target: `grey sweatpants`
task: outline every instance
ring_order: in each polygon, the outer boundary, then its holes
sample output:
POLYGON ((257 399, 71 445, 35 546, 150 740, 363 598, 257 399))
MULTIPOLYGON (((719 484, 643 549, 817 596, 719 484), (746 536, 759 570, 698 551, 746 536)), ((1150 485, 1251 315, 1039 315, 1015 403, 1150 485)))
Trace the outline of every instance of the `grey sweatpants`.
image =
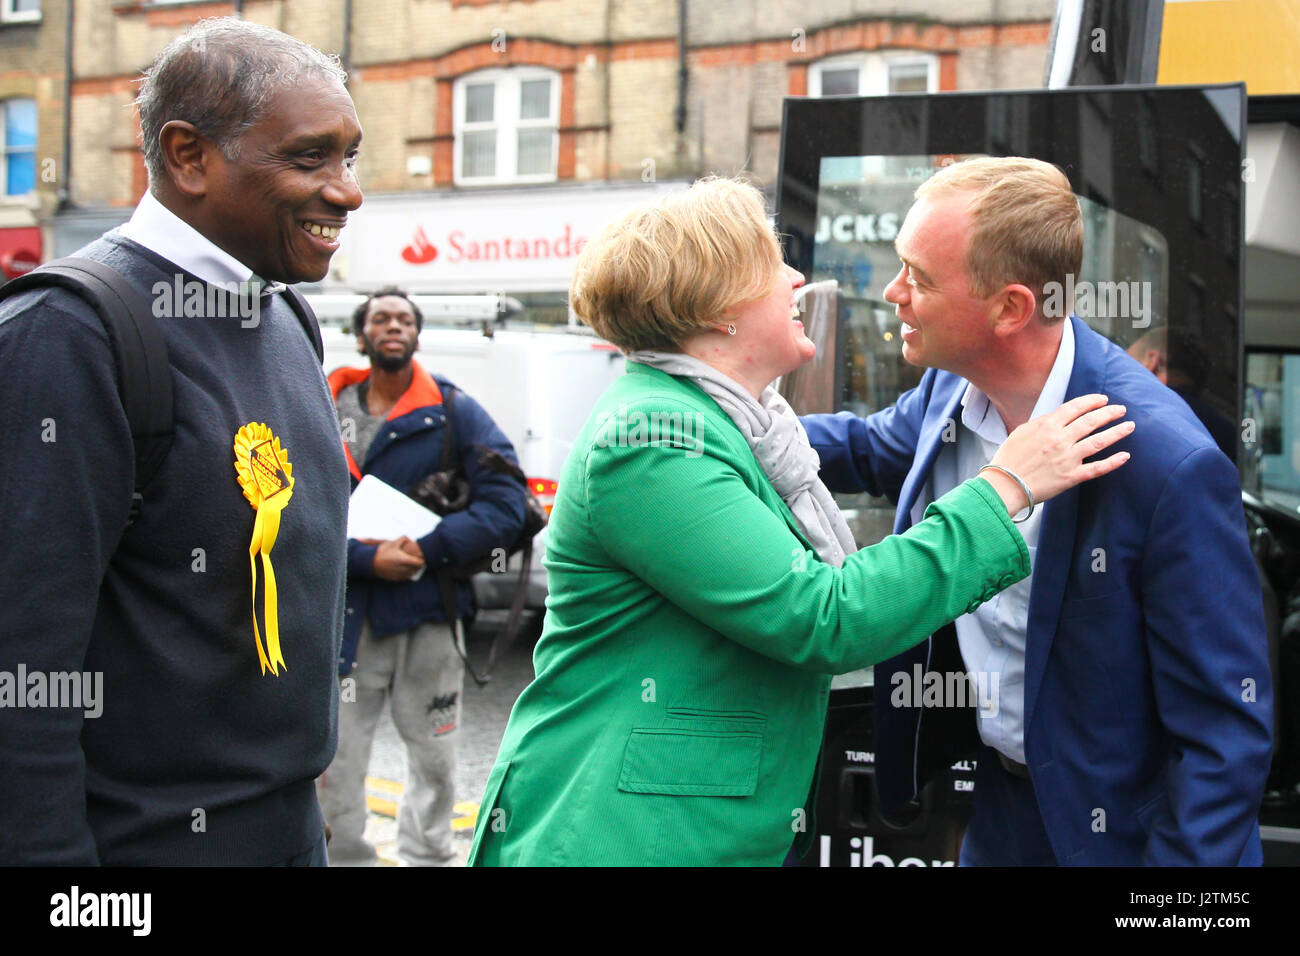
POLYGON ((393 720, 406 746, 409 770, 399 812, 398 857, 405 865, 436 865, 453 858, 451 820, 454 803, 454 776, 464 668, 445 624, 435 622, 377 640, 364 625, 358 648, 357 665, 350 677, 343 679, 339 709, 339 742, 336 757, 318 781, 319 803, 332 832, 328 853, 333 864, 356 864, 376 860, 375 848, 362 837, 366 821, 365 782, 375 729, 386 700, 390 702, 393 720))

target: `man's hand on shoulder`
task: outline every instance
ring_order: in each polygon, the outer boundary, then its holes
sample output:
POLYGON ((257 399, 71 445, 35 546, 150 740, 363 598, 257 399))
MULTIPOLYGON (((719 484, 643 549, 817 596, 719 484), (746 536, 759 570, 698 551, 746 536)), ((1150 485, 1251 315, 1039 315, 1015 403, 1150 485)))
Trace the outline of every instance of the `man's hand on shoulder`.
POLYGON ((385 540, 371 539, 362 539, 362 543, 378 545, 374 560, 374 572, 378 577, 392 581, 408 581, 426 565, 424 559, 417 543, 405 535, 396 539, 385 540))

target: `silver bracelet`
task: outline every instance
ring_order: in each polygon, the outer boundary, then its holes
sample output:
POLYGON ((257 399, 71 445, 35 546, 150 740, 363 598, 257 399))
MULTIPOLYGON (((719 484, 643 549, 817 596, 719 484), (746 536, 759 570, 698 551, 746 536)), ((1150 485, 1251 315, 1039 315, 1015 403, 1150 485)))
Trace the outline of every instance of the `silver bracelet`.
POLYGON ((1033 514, 1037 503, 1027 484, 1014 472, 1004 467, 992 464, 988 464, 977 470, 977 475, 985 470, 991 469, 1001 472, 1016 483, 1024 493, 1029 503, 1027 513, 1020 517, 1011 517, 1012 523, 1022 523, 1030 518, 1033 514))

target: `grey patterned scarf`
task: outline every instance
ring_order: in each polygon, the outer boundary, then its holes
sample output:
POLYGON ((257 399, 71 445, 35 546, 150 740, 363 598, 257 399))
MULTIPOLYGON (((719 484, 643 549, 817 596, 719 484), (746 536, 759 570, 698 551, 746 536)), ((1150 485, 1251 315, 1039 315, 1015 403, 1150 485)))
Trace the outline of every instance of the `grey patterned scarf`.
POLYGON ((773 487, 787 504, 800 527, 823 561, 837 567, 841 566, 847 554, 857 549, 849 528, 826 486, 818 477, 820 462, 818 455, 810 446, 806 432, 792 408, 772 385, 765 388, 759 402, 743 387, 705 362, 684 354, 639 350, 628 354, 628 360, 653 367, 666 373, 691 379, 705 391, 736 424, 773 487))

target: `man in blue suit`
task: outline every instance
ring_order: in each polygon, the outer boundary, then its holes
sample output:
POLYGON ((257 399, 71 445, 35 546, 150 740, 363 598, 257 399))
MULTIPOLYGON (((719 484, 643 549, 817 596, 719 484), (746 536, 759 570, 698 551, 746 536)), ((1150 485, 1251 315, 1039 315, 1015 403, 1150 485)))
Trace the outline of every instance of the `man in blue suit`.
POLYGON ((895 533, 919 520, 927 504, 985 466, 1011 430, 1079 395, 1098 392, 1125 406, 1136 430, 1114 449, 1132 452, 1125 468, 1065 493, 1018 519, 1032 555, 1033 573, 910 651, 875 667, 878 789, 887 812, 904 806, 932 775, 975 746, 979 755, 972 815, 961 850, 962 865, 1258 865, 1262 857, 1257 817, 1272 749, 1272 694, 1260 589, 1244 526, 1238 474, 1183 401, 1122 350, 1052 304, 1051 294, 1081 268, 1083 232, 1079 206, 1063 173, 1035 159, 977 159, 947 167, 922 185, 895 242, 903 267, 885 291, 902 324, 903 358, 929 370, 894 406, 864 419, 847 413, 803 418, 831 490, 885 495, 897 502, 895 533), (964 670, 996 694, 975 709, 910 689, 914 681, 964 670))

